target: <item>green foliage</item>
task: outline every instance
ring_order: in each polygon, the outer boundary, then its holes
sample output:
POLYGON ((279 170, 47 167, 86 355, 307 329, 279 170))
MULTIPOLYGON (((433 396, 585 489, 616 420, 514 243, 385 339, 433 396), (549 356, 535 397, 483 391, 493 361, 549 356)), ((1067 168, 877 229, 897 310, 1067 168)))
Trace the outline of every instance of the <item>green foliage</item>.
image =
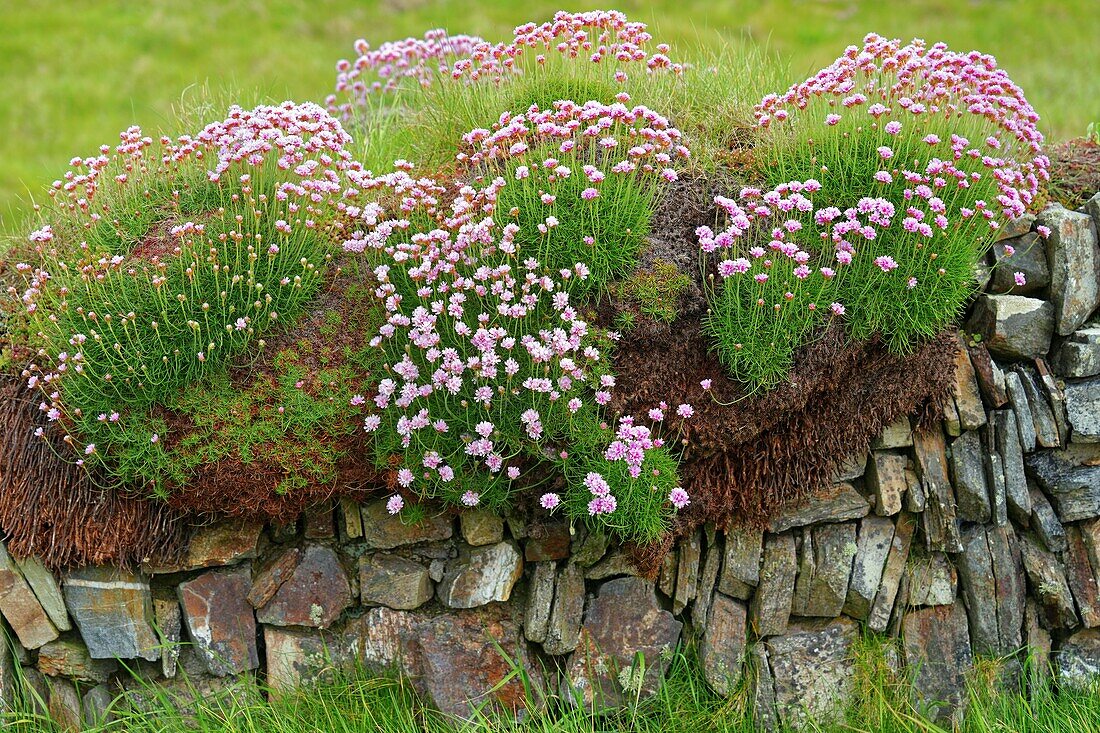
POLYGON ((647 269, 639 269, 619 285, 619 295, 635 302, 642 313, 662 321, 671 322, 677 318, 679 311, 679 298, 692 281, 688 276, 680 272, 674 264, 659 259, 647 269))

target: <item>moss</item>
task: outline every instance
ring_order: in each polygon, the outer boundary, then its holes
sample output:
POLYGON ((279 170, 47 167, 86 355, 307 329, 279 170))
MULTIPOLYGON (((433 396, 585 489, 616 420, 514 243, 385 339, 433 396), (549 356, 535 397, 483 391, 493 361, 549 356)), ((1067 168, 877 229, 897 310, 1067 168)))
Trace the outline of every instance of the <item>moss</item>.
POLYGON ((680 271, 674 264, 663 260, 657 260, 646 269, 639 270, 619 285, 617 294, 634 302, 642 314, 667 322, 673 322, 678 316, 680 297, 691 284, 691 279, 680 271))

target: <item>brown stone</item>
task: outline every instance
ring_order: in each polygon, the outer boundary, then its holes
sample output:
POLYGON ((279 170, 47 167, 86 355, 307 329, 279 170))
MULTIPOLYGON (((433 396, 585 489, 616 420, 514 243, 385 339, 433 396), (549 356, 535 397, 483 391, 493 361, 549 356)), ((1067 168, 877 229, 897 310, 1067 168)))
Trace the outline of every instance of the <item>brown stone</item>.
POLYGON ((525 560, 529 562, 540 562, 565 559, 569 554, 572 537, 569 529, 569 525, 563 522, 547 525, 542 525, 535 529, 531 529, 529 537, 526 541, 524 553, 525 560))
POLYGON ((869 628, 877 632, 884 632, 888 625, 900 582, 903 576, 916 523, 915 516, 906 513, 900 515, 897 520, 891 546, 876 595, 871 607, 867 623, 869 628))
POLYGON ((361 617, 350 619, 345 630, 345 646, 350 652, 354 661, 375 672, 386 672, 396 668, 408 676, 415 674, 409 654, 409 646, 413 628, 425 618, 422 614, 405 611, 398 611, 383 607, 370 609, 361 617))
POLYGON ((985 424, 987 419, 975 373, 968 354, 965 348, 960 348, 957 353, 956 364, 956 380, 954 388, 954 401, 960 424, 961 430, 974 430, 985 424))
POLYGON ((958 552, 961 548, 955 510, 956 504, 949 480, 944 437, 939 429, 918 431, 914 436, 914 448, 917 459, 917 471, 926 496, 926 506, 922 518, 927 548, 932 551, 958 552))
POLYGON ((334 508, 329 502, 308 509, 305 513, 304 520, 303 533, 306 539, 330 539, 335 537, 334 514, 334 508))
POLYGON ((913 607, 951 605, 956 601, 957 573, 955 569, 943 554, 936 553, 929 557, 911 558, 906 570, 909 581, 909 591, 908 604, 913 607))
POLYGON ((498 543, 504 539, 504 521, 493 511, 486 509, 472 509, 462 513, 459 518, 461 533, 465 542, 473 546, 479 546, 498 543))
POLYGON ((275 691, 284 691, 332 680, 334 671, 351 669, 350 651, 333 633, 315 629, 293 629, 274 626, 263 626, 266 655, 267 684, 275 691))
POLYGON ((352 499, 348 498, 341 498, 340 503, 340 516, 343 520, 341 525, 343 532, 343 536, 347 539, 357 539, 362 537, 363 531, 363 524, 359 504, 352 499))
POLYGON ((359 561, 360 594, 363 605, 382 605, 399 610, 412 610, 426 603, 433 596, 433 587, 427 567, 411 560, 383 553, 362 556, 359 561))
POLYGON ((1066 527, 1067 550, 1065 554, 1066 576, 1084 627, 1100 627, 1100 582, 1098 578, 1100 568, 1094 568, 1090 562, 1088 550, 1080 530, 1075 526, 1066 527))
POLYGON ((248 595, 248 600, 253 607, 258 608, 269 602, 282 585, 290 578, 298 564, 301 553, 299 548, 293 547, 282 551, 272 557, 260 568, 255 577, 248 595))
POLYGON ((454 529, 452 517, 445 515, 429 516, 414 524, 406 524, 400 516, 390 515, 386 507, 386 499, 379 499, 363 506, 361 510, 364 540, 372 547, 378 549, 393 549, 399 546, 450 539, 454 529))
POLYGON ((966 675, 973 663, 966 610, 960 604, 924 608, 906 613, 902 625, 902 633, 905 664, 913 672, 913 697, 918 709, 931 711, 937 721, 960 720, 967 700, 966 689, 966 675))
POLYGON ((298 563, 288 580, 280 586, 271 600, 257 611, 257 619, 262 623, 280 626, 303 626, 325 629, 332 625, 346 608, 352 604, 351 591, 347 575, 336 553, 330 548, 319 545, 311 545, 304 549, 298 563))
POLYGON ((170 678, 175 676, 181 651, 182 614, 177 597, 153 599, 155 626, 162 647, 161 660, 161 671, 165 677, 170 678))
POLYGON ((908 487, 905 474, 907 459, 904 455, 882 451, 874 451, 867 465, 866 482, 867 488, 873 493, 875 500, 874 512, 881 516, 892 516, 901 511, 903 495, 908 487))
POLYGON ((178 586, 178 593, 185 623, 191 640, 204 659, 210 673, 219 676, 235 675, 259 667, 259 659, 256 644, 256 629, 253 607, 246 601, 251 583, 251 572, 247 567, 238 569, 209 571, 178 586))
POLYGON ((30 649, 35 649, 57 638, 58 631, 2 543, 0 543, 0 612, 11 626, 23 647, 30 649))
POLYGON ((231 565, 256 557, 258 540, 263 528, 263 523, 237 519, 230 519, 201 527, 195 531, 190 540, 186 555, 180 562, 171 564, 157 563, 147 563, 143 569, 150 574, 162 574, 231 565))
POLYGON ((44 645, 39 650, 37 664, 38 670, 49 677, 65 677, 88 683, 106 682, 118 668, 118 664, 113 660, 98 660, 92 659, 86 646, 76 633, 70 633, 44 645))

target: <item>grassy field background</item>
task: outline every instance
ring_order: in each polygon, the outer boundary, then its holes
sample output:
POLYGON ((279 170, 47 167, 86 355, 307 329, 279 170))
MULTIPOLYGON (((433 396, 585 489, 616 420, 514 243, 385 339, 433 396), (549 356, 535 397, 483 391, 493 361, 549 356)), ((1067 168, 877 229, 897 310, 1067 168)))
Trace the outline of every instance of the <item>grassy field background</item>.
MULTIPOLYGON (((57 176, 72 155, 92 153, 99 144, 116 141, 118 132, 134 122, 152 131, 171 130, 174 109, 200 96, 198 89, 241 90, 242 99, 321 99, 331 90, 335 61, 350 54, 352 41, 361 36, 373 43, 418 34, 433 26, 500 39, 518 22, 548 19, 563 3, 544 0, 233 0, 143 0, 0 0, 0 80, 5 101, 0 106, 0 227, 11 222, 30 195, 57 176)), ((993 53, 1023 87, 1042 116, 1044 130, 1056 140, 1081 135, 1089 123, 1100 120, 1100 17, 1093 0, 907 0, 903 1, 807 0, 620 0, 593 3, 564 3, 568 9, 615 7, 651 24, 655 34, 674 43, 765 44, 791 62, 791 74, 799 77, 831 61, 847 44, 857 43, 868 30, 908 38, 914 36, 993 53)))

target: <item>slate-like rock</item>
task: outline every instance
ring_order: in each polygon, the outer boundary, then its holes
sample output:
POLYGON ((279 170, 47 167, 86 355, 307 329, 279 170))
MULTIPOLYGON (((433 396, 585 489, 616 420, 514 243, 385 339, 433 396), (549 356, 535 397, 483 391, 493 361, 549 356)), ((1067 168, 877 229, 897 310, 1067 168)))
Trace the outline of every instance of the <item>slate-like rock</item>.
POLYGON ((1032 487, 1030 491, 1032 506, 1031 527, 1047 549, 1052 552, 1062 552, 1067 548, 1066 532, 1050 503, 1042 492, 1032 487))
POLYGON ((153 618, 151 590, 147 580, 144 576, 125 572, 116 568, 90 567, 69 572, 63 578, 63 589, 66 605, 93 659, 129 659, 142 658, 155 662, 160 656, 159 641, 151 624, 153 618))
POLYGON ((841 522, 864 517, 869 513, 870 507, 867 501, 851 484, 840 482, 806 499, 792 503, 770 522, 769 531, 777 534, 792 528, 825 522, 841 522))
POLYGON ((911 544, 916 526, 916 517, 907 513, 898 516, 890 549, 880 582, 867 619, 867 624, 870 629, 880 633, 887 630, 900 584, 903 578, 911 544))
POLYGON ((859 636, 859 626, 855 621, 842 617, 832 620, 809 620, 792 623, 786 634, 765 640, 775 689, 776 710, 782 722, 797 728, 809 720, 823 722, 839 719, 851 699, 854 690, 855 672, 852 647, 859 636))
POLYGON ((867 465, 865 484, 872 493, 875 500, 874 512, 881 516, 892 516, 901 511, 903 497, 907 488, 906 472, 907 459, 905 455, 883 451, 873 451, 867 465))
POLYGON ((257 618, 261 623, 279 626, 301 626, 325 629, 332 625, 352 603, 351 590, 347 574, 336 553, 329 546, 311 545, 304 548, 294 569, 268 602, 257 610, 257 618))
POLYGON ((775 685, 768 658, 768 650, 762 640, 751 645, 748 652, 748 662, 747 667, 749 695, 755 729, 761 731, 775 731, 779 726, 779 720, 776 709, 775 685))
POLYGON ((375 672, 391 671, 395 667, 408 677, 416 673, 410 651, 415 626, 426 618, 421 612, 398 611, 383 607, 371 608, 360 617, 349 619, 344 631, 343 648, 349 650, 352 660, 375 672))
POLYGON ((1072 430, 1071 437, 1072 442, 1089 443, 1100 442, 1100 377, 1087 380, 1067 383, 1064 393, 1068 420, 1072 430))
POLYGON ((853 560, 852 571, 843 612, 854 619, 867 620, 876 597, 894 536, 894 524, 888 517, 868 516, 860 524, 856 553, 853 560))
POLYGON ((385 553, 362 556, 359 561, 360 596, 363 604, 369 606, 382 605, 399 610, 411 610, 417 608, 430 600, 433 594, 433 587, 428 568, 415 561, 385 553))
POLYGON ((235 675, 259 667, 254 611, 247 598, 251 583, 251 572, 248 567, 210 571, 180 585, 178 591, 183 616, 190 638, 204 659, 210 673, 219 676, 235 675))
MULTIPOLYGON (((1051 448, 1061 447, 1063 441, 1062 433, 1068 432, 1060 424, 1052 403, 1050 390, 1045 386, 1036 369, 1024 364, 1015 364, 1013 370, 1019 377, 1026 396, 1035 431, 1037 444, 1042 447, 1051 448)), ((1036 360, 1036 364, 1044 364, 1043 360, 1036 360)))
POLYGON ((458 558, 450 563, 438 588, 438 597, 442 603, 453 608, 471 608, 497 601, 506 601, 510 596, 513 587, 522 575, 523 558, 513 543, 506 541, 493 545, 474 548, 462 552, 458 558))
POLYGON ((1058 345, 1051 354, 1051 365, 1059 375, 1069 378, 1085 378, 1100 374, 1100 325, 1092 325, 1074 332, 1058 345))
POLYGON ((562 655, 573 651, 577 647, 584 612, 585 588, 583 571, 575 565, 568 564, 558 573, 555 585, 554 598, 543 648, 546 653, 553 655, 562 655))
POLYGON ((989 291, 997 293, 1006 293, 1011 292, 1018 295, 1037 293, 1050 285, 1051 280, 1045 244, 1038 234, 1033 232, 1026 232, 1021 236, 997 242, 992 249, 997 263, 993 270, 989 291), (1016 284, 1014 276, 1017 271, 1025 274, 1025 284, 1021 286, 1016 284), (1015 251, 1012 255, 1006 255, 1005 245, 1011 245, 1015 251))
POLYGON ((1049 227, 1051 231, 1047 245, 1048 257, 1051 274, 1050 296, 1055 312, 1057 333, 1067 335, 1079 328, 1100 303, 1100 251, 1095 224, 1087 214, 1070 211, 1054 203, 1043 211, 1038 218, 1037 223, 1049 227))
POLYGON ((59 632, 69 631, 72 627, 64 602, 59 582, 53 573, 36 557, 29 557, 21 559, 12 558, 26 582, 29 586, 45 612, 59 632))
POLYGON ((72 733, 80 733, 83 729, 83 720, 81 704, 81 698, 74 684, 68 680, 59 678, 51 681, 49 685, 48 708, 49 716, 58 729, 72 733))
POLYGON ((741 677, 745 650, 747 613, 744 604, 717 592, 711 602, 708 621, 699 646, 699 659, 705 678, 710 686, 720 695, 727 696, 736 689, 741 677))
POLYGON ((1070 629, 1079 624, 1072 595, 1062 566, 1056 556, 1043 548, 1038 541, 1025 533, 1019 539, 1023 562, 1030 585, 1043 613, 1048 629, 1070 629))
POLYGON ((909 592, 908 597, 908 605, 915 607, 952 605, 956 598, 957 576, 955 568, 943 554, 936 553, 929 557, 911 558, 906 568, 909 592))
POLYGON ((679 543, 678 550, 676 580, 675 591, 673 595, 673 615, 680 615, 696 595, 701 560, 703 540, 702 531, 697 531, 679 543))
POLYGON ((1030 494, 1027 485, 1023 453, 1019 441, 1019 435, 1015 417, 1010 410, 1000 410, 992 412, 997 451, 1001 459, 1005 480, 1005 491, 1009 516, 1020 525, 1026 527, 1030 521, 1031 509, 1030 494))
POLYGON ((962 537, 964 549, 954 558, 959 577, 959 591, 965 601, 969 619, 971 638, 975 653, 1000 657, 1015 653, 1021 647, 1025 596, 1025 585, 1018 544, 1010 525, 1000 527, 973 526, 965 530, 962 537))
POLYGON ((0 613, 12 627, 22 646, 29 649, 34 649, 57 638, 59 634, 58 630, 26 581, 12 557, 8 554, 4 545, 0 541, 0 613))
POLYGON ((949 480, 944 437, 940 429, 920 430, 913 436, 918 475, 926 496, 925 510, 921 516, 927 549, 934 551, 956 552, 960 549, 959 531, 956 519, 956 502, 949 480))
POLYGON ((299 629, 268 625, 263 627, 266 657, 267 684, 276 691, 285 691, 331 679, 333 672, 338 669, 349 670, 351 666, 349 650, 335 634, 317 629, 299 629))
POLYGON ((951 473, 957 504, 957 517, 964 521, 984 523, 991 519, 991 506, 982 450, 982 441, 976 431, 966 431, 951 444, 951 473))
POLYGON ((718 582, 718 590, 722 593, 737 599, 746 600, 750 598, 759 581, 760 566, 763 549, 763 531, 746 528, 730 528, 725 535, 724 556, 722 567, 718 582))
POLYGON ((1025 609, 1025 623, 1024 638, 1031 661, 1027 669, 1028 676, 1026 681, 1029 693, 1034 697, 1049 692, 1052 673, 1052 642, 1050 632, 1043 627, 1041 620, 1041 613, 1035 600, 1029 597, 1025 609))
POLYGON ((912 447, 912 427, 908 416, 901 415, 885 427, 881 433, 872 440, 871 447, 876 450, 912 447))
POLYGON ((189 542, 186 554, 178 563, 146 563, 143 568, 148 574, 162 574, 201 569, 212 567, 233 565, 256 557, 259 537, 263 529, 263 523, 239 519, 231 519, 200 527, 195 530, 189 542))
POLYGON ((378 499, 361 507, 361 514, 363 529, 363 537, 367 544, 376 549, 392 549, 406 545, 450 539, 454 531, 453 520, 448 516, 429 516, 415 524, 407 524, 398 516, 390 515, 386 507, 387 499, 378 499))
POLYGON ((982 295, 976 300, 966 327, 966 331, 980 334, 986 347, 993 356, 1010 361, 1031 359, 1048 353, 1054 329, 1055 307, 1048 301, 1016 295, 982 295))
POLYGON ((76 634, 67 634, 42 646, 38 652, 37 667, 40 672, 51 677, 66 677, 86 683, 99 683, 108 681, 118 669, 118 665, 114 660, 92 659, 85 644, 76 634))
POLYGON ((494 544, 503 540, 504 532, 504 521, 497 513, 487 509, 474 509, 463 512, 460 516, 459 521, 462 536, 467 545, 476 546, 494 544))
POLYGON ((1086 629, 1077 632, 1063 641, 1055 655, 1055 664, 1060 685, 1068 688, 1093 689, 1100 672, 1100 629, 1086 629))
POLYGON ((180 605, 176 597, 153 597, 155 628, 161 643, 161 672, 167 679, 175 676, 181 651, 182 615, 180 605))
POLYGON ((717 531, 713 524, 708 524, 705 531, 706 543, 695 599, 692 605, 691 618, 694 626, 698 629, 705 629, 708 622, 710 606, 717 583, 717 579, 723 556, 723 550, 718 542, 717 531))
POLYGON ((546 639, 549 621, 553 603, 556 572, 555 562, 542 562, 531 564, 532 569, 525 607, 524 632, 527 639, 534 642, 541 643, 546 639))
POLYGON ((529 528, 529 536, 524 545, 524 559, 529 562, 539 562, 566 559, 569 555, 572 537, 568 523, 563 522, 557 522, 550 524, 529 528))
POLYGON ((846 600, 853 559, 857 549, 855 523, 826 524, 804 529, 805 539, 803 543, 801 566, 805 568, 805 572, 800 572, 796 583, 795 602, 792 607, 792 614, 797 616, 834 617, 840 614, 846 600))
POLYGON ((930 712, 935 719, 941 722, 952 720, 959 721, 966 704, 966 674, 973 662, 967 615, 962 604, 936 606, 907 612, 901 625, 905 663, 913 672, 913 691, 914 701, 918 708, 930 712))
POLYGON ((960 426, 962 430, 975 430, 985 424, 987 419, 975 372, 966 348, 961 343, 956 355, 956 363, 955 380, 953 393, 956 412, 958 416, 960 426))
POLYGON ((1010 219, 1002 223, 995 236, 997 242, 1026 235, 1033 227, 1036 217, 1032 214, 1026 213, 1022 216, 1010 219))
POLYGON ((660 688, 668 663, 668 651, 673 650, 679 642, 682 624, 659 605, 652 584, 643 578, 628 577, 611 580, 602 585, 597 596, 590 601, 583 623, 580 642, 566 669, 566 696, 571 700, 578 699, 587 710, 596 702, 605 707, 619 707, 627 698, 648 697, 660 688), (644 676, 635 662, 639 654, 644 660, 644 676), (624 691, 624 680, 629 690, 624 691))
POLYGON ((1067 523, 1100 517, 1100 465, 1076 465, 1062 455, 1052 451, 1043 451, 1027 457, 1026 464, 1028 472, 1037 482, 1051 501, 1061 521, 1067 523))
POLYGON ((1064 555, 1066 576, 1083 625, 1089 628, 1100 626, 1100 566, 1093 566, 1089 556, 1089 551, 1081 531, 1077 526, 1071 526, 1066 529, 1066 540, 1067 548, 1064 555))
POLYGON ((759 584, 753 596, 750 607, 750 625, 760 637, 785 633, 789 619, 796 579, 797 563, 796 542, 794 536, 789 534, 768 536, 765 543, 759 584))
POLYGON ((1005 373, 1006 389, 1016 421, 1021 447, 1026 454, 1035 450, 1037 439, 1035 422, 1024 386, 1019 374, 1015 370, 1010 370, 1005 373))

